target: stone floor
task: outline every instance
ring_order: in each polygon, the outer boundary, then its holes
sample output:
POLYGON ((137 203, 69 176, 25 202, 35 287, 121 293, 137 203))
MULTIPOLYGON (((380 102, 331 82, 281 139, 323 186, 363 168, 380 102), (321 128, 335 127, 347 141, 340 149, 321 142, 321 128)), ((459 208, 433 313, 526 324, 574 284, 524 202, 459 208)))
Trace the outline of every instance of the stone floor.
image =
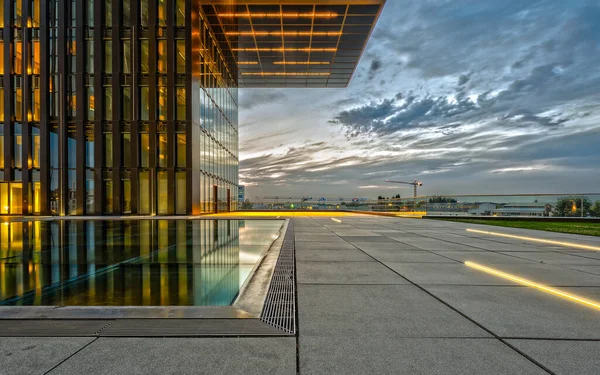
POLYGON ((332 220, 326 217, 294 217, 297 258, 299 322, 299 338, 0 338, 0 374, 115 374, 345 374, 598 374, 600 369, 600 311, 586 306, 467 267, 463 262, 470 261, 600 302, 600 252, 465 232, 470 228, 600 246, 600 238, 438 221, 353 215, 332 220))

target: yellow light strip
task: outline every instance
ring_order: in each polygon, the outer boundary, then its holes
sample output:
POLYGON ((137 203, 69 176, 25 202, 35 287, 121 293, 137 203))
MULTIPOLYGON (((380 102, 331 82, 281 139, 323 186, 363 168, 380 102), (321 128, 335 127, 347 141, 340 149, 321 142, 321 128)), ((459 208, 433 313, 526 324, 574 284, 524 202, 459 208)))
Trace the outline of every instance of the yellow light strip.
POLYGON ((600 251, 600 247, 579 244, 575 243, 558 241, 541 239, 537 238, 513 235, 495 232, 484 231, 472 229, 466 229, 467 232, 477 233, 502 237, 529 241, 548 244, 577 248, 588 250, 596 251, 600 251))
POLYGON ((328 72, 274 72, 243 72, 242 75, 245 76, 328 76, 331 74, 328 72))
POLYGON ((224 34, 228 35, 251 36, 313 36, 338 36, 342 34, 341 32, 313 32, 309 31, 305 32, 293 31, 284 31, 286 32, 278 31, 274 31, 270 32, 266 31, 244 32, 239 32, 231 31, 224 34))
POLYGON ((256 65, 259 63, 256 61, 241 61, 237 63, 239 64, 237 65, 256 65))
POLYGON ((464 264, 469 267, 518 283, 524 285, 535 288, 554 295, 560 297, 600 310, 600 303, 569 293, 525 279, 500 271, 472 262, 466 261, 464 264))
POLYGON ((337 51, 337 48, 289 48, 278 47, 274 48, 233 48, 232 51, 244 51, 267 52, 285 52, 289 51, 302 52, 333 52, 337 51))
POLYGON ((336 222, 341 223, 342 221, 338 219, 332 218, 330 219, 336 222))
POLYGON ((278 62, 273 62, 273 64, 278 65, 327 65, 331 63, 327 61, 276 61, 278 62))
POLYGON ((219 17, 228 18, 240 17, 245 18, 314 18, 333 18, 338 16, 338 13, 326 12, 324 13, 222 13, 218 14, 219 17))

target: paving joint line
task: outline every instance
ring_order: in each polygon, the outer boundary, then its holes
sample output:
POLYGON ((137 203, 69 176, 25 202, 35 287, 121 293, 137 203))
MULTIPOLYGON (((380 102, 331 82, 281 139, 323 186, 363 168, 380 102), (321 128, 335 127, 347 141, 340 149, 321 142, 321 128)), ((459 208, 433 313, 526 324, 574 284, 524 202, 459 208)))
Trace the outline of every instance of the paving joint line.
POLYGON ((99 339, 99 337, 95 337, 95 338, 85 345, 70 355, 66 358, 50 369, 48 371, 44 372, 44 375, 48 374, 53 371, 61 365, 86 348, 99 339))

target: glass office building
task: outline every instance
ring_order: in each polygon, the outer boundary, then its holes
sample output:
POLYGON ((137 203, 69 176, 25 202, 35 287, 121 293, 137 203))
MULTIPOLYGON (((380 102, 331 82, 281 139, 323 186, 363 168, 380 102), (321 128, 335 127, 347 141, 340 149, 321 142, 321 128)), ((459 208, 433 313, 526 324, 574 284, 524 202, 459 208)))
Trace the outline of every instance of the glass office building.
POLYGON ((238 201, 238 87, 343 87, 348 83, 383 5, 383 0, 332 0, 299 5, 292 1, 264 0, 257 4, 245 1, 177 0, 0 0, 0 215, 193 215, 209 212, 237 210, 238 201))

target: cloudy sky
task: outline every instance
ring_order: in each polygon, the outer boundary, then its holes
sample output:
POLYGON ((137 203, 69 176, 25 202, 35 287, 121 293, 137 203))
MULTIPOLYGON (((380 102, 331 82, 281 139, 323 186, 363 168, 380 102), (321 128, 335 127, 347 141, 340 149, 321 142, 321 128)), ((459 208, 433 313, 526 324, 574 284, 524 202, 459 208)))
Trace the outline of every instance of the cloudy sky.
POLYGON ((400 193, 403 197, 412 195, 411 188, 385 184, 385 179, 422 180, 425 184, 419 194, 484 194, 596 192, 600 190, 600 0, 388 0, 350 85, 345 89, 240 89, 240 181, 248 186, 246 196, 251 199, 268 195, 370 197, 400 193))

